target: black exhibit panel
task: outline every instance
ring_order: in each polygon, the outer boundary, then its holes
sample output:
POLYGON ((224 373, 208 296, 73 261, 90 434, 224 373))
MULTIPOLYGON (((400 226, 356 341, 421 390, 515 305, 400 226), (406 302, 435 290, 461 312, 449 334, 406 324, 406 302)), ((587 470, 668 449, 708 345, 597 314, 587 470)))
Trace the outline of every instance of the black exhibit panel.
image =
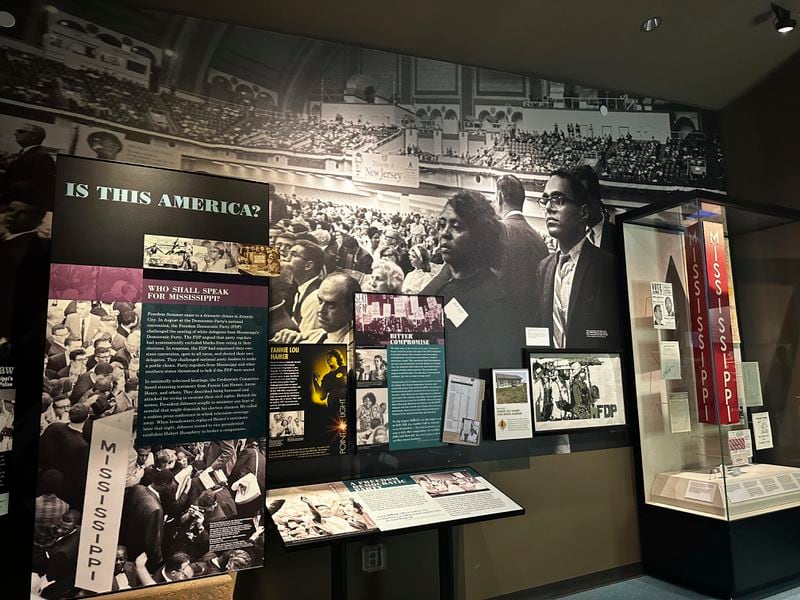
POLYGON ((58 214, 58 227, 62 233, 53 237, 53 261, 68 264, 142 268, 144 234, 195 238, 201 240, 223 240, 244 243, 264 243, 268 224, 268 186, 235 179, 66 156, 59 156, 56 186, 56 210, 58 214))
POLYGON ((192 577, 262 566, 266 459, 268 278, 259 265, 266 262, 268 188, 264 184, 59 154, 56 163, 56 194, 52 227, 53 250, 50 265, 41 410, 33 414, 39 428, 38 461, 31 465, 39 480, 31 570, 45 597, 87 596, 188 578, 190 562, 207 564, 192 577))

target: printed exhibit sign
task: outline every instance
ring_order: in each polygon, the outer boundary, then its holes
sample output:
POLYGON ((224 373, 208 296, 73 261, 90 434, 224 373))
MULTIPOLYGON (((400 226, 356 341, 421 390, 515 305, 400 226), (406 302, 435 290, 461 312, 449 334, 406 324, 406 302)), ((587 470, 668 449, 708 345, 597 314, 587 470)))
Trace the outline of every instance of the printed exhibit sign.
POLYGON ((419 188, 419 159, 414 156, 395 155, 376 153, 359 153, 354 156, 353 165, 353 180, 368 183, 381 184, 414 188, 419 188))
POLYGON ((348 369, 346 345, 274 345, 270 346, 269 444, 268 453, 270 461, 345 455, 349 453, 348 414, 348 369))
POLYGON ((354 298, 356 358, 355 370, 356 390, 357 445, 365 448, 387 446, 391 450, 433 447, 441 444, 442 418, 444 401, 445 373, 444 309, 441 297, 374 293, 356 293, 354 298))
POLYGON ((523 369, 494 369, 491 373, 492 377, 494 408, 494 431, 496 440, 525 439, 531 438, 533 434, 531 407, 531 395, 528 370, 523 369))
POLYGON ((676 326, 675 315, 674 301, 671 283, 657 282, 650 282, 651 294, 651 298, 653 310, 653 325, 655 329, 663 329, 674 330, 676 326))
POLYGON ((485 390, 485 383, 482 379, 449 374, 447 384, 447 389, 444 412, 444 420, 442 430, 442 442, 449 443, 478 446, 481 439, 481 422, 483 401, 485 390))
POLYGON ((40 492, 36 512, 33 569, 40 581, 40 591, 46 598, 71 598, 262 565, 263 561, 263 503, 265 486, 267 279, 240 268, 249 263, 246 250, 266 243, 266 187, 256 183, 64 156, 58 158, 43 395, 49 407, 42 415, 38 468, 40 492))
POLYGON ((366 534, 372 532, 386 532, 412 528, 523 514, 524 509, 504 494, 470 467, 440 471, 350 480, 272 490, 268 492, 267 503, 269 513, 285 546, 295 546, 366 534))

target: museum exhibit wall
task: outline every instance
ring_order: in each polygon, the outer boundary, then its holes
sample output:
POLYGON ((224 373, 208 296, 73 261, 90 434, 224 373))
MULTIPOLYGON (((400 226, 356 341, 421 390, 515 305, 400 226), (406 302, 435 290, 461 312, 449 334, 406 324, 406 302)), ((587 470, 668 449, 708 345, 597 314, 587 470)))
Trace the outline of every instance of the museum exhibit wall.
POLYGON ((462 528, 460 549, 462 573, 458 579, 460 598, 478 599, 546 585, 594 573, 614 570, 638 562, 640 558, 633 457, 630 447, 536 457, 505 465, 480 464, 484 472, 530 510, 523 519, 469 525, 462 528))
POLYGON ((779 204, 797 209, 800 205, 797 192, 800 187, 800 173, 791 167, 800 155, 800 124, 795 117, 796 111, 796 99, 800 93, 800 85, 797 75, 800 70, 800 55, 794 55, 758 84, 719 112, 721 134, 728 176, 727 188, 732 197, 753 202, 779 204))
MULTIPOLYGON (((737 302, 747 319, 744 325, 748 339, 753 338, 751 351, 763 365, 762 378, 766 398, 774 402, 769 408, 776 413, 774 430, 776 436, 773 461, 794 459, 800 442, 795 438, 800 417, 798 370, 800 366, 800 354, 794 342, 799 327, 800 301, 793 292, 797 287, 800 268, 796 259, 797 238, 789 227, 772 227, 738 237, 731 250, 741 265, 736 270, 737 302), (757 310, 756 307, 771 306, 770 310, 757 310)), ((720 111, 720 123, 728 175, 728 191, 733 197, 750 202, 771 203, 797 209, 800 205, 800 175, 794 167, 800 155, 800 124, 796 118, 796 98, 800 91, 797 74, 800 70, 800 55, 795 55, 767 76, 758 84, 720 111)))
MULTIPOLYGON (((531 77, 377 51, 97 2, 62 2, 54 9, 39 0, 17 17, 19 26, 0 43, 6 74, 0 85, 0 151, 8 161, 20 150, 11 132, 29 122, 46 130, 45 148, 62 153, 269 183, 271 196, 303 218, 348 218, 356 211, 368 211, 386 220, 419 213, 426 227, 421 243, 431 245, 437 219, 448 197, 460 190, 478 192, 493 200, 497 178, 510 173, 522 180, 528 197, 522 211, 528 222, 546 240, 544 214, 536 203, 552 170, 586 163, 598 170, 604 202, 613 215, 691 188, 723 189, 724 172, 714 112, 531 77), (390 178, 355 170, 361 159, 382 161, 390 178), (410 176, 397 166, 398 160, 414 165, 410 176)), ((524 442, 504 443, 485 440, 479 448, 441 453, 418 451, 388 453, 389 461, 348 456, 337 463, 313 459, 268 467, 267 486, 340 478, 363 467, 366 474, 470 463, 527 509, 526 516, 462 527, 456 537, 458 596, 472 598, 508 593, 636 563, 639 559, 633 458, 626 426, 602 430, 541 435, 524 442)), ((358 572, 358 543, 349 546, 353 597, 373 596, 377 585, 387 595, 415 571, 421 591, 438 585, 435 561, 419 559, 435 553, 435 533, 416 533, 408 538, 387 538, 390 570, 369 576, 358 572)), ((327 584, 329 552, 324 548, 285 554, 272 537, 267 567, 238 575, 240 590, 279 592, 287 585, 322 592, 327 584), (309 564, 319 571, 319 577, 308 577, 309 564)), ((27 491, 11 503, 16 537, 30 545, 30 502, 35 484, 35 433, 14 446, 16 486, 27 491)), ((488 343, 448 351, 457 360, 470 353, 482 358, 481 368, 523 366, 494 363, 488 343)), ((39 405, 35 392, 17 405, 36 416, 39 405)), ((270 230, 288 215, 274 213, 270 230)), ((330 234, 318 233, 321 246, 331 242, 330 234)), ((509 345, 515 358, 522 342, 509 345)))

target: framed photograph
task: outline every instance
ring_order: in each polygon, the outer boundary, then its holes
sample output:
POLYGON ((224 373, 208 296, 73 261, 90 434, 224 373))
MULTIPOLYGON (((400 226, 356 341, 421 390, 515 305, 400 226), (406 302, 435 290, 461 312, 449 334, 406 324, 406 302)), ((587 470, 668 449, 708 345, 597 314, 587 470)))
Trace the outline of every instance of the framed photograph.
POLYGON ((539 432, 573 430, 625 425, 624 399, 621 368, 621 359, 619 353, 596 353, 566 350, 555 352, 533 350, 526 353, 531 379, 532 410, 535 430, 539 432))

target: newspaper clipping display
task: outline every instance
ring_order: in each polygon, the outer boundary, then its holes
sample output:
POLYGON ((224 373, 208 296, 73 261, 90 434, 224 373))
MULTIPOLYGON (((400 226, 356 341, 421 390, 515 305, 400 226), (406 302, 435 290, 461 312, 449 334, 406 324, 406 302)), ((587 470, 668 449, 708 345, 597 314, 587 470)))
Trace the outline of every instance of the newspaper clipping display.
POLYGON ((481 422, 485 383, 482 379, 449 374, 448 378, 444 414, 445 412, 442 435, 442 442, 469 445, 479 445, 481 438, 481 422))

